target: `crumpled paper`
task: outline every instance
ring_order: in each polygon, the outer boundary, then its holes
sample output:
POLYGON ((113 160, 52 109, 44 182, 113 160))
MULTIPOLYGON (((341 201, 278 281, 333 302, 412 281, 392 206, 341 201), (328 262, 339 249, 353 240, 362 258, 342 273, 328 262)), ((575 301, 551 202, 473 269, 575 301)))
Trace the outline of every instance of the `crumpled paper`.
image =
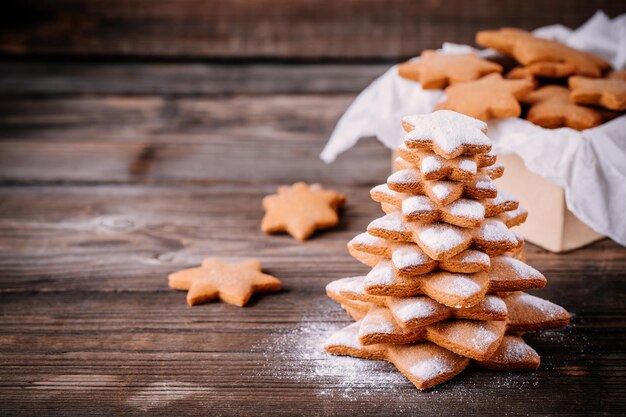
MULTIPOLYGON (((523 159, 528 169, 564 188, 568 208, 583 222, 597 232, 606 235, 626 247, 626 114, 598 127, 578 132, 569 128, 545 129, 518 117, 489 121, 489 134, 497 154, 517 154, 523 159)), ((417 82, 406 80, 398 76, 395 65, 359 94, 339 121, 320 156, 325 162, 330 163, 341 153, 352 148, 361 137, 375 137, 392 150, 401 144, 403 133, 400 121, 405 115, 429 113, 439 103, 446 99, 443 90, 423 90, 417 82)), ((610 19, 603 12, 598 12, 577 30, 571 30, 561 25, 546 26, 533 32, 538 36, 558 40, 570 46, 596 54, 609 61, 615 70, 626 68, 626 14, 610 19)), ((444 44, 441 51, 445 53, 462 53, 474 49, 465 45, 444 44)), ((484 57, 493 54, 489 49, 478 52, 484 57)))

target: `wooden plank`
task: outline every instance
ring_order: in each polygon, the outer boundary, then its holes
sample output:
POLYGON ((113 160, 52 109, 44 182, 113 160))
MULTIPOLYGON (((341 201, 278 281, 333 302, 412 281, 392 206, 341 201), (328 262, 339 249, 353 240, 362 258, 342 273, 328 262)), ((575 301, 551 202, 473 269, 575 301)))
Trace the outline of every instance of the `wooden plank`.
POLYGON ((8 95, 79 94, 138 94, 142 95, 165 94, 170 95, 247 94, 358 93, 389 68, 392 64, 329 64, 221 63, 154 63, 132 62, 70 62, 42 60, 27 61, 6 59, 0 62, 0 94, 8 95))
POLYGON ((19 182, 41 182, 174 181, 298 181, 336 181, 346 183, 372 184, 387 176, 390 168, 388 150, 373 140, 365 141, 330 166, 319 160, 319 155, 336 122, 352 100, 353 95, 240 95, 226 98, 207 98, 127 97, 119 96, 5 100, 0 103, 0 181, 19 182), (364 159, 369 162, 366 170, 355 169, 364 159))
POLYGON ((599 8, 614 16, 626 11, 624 3, 618 0, 602 0, 579 2, 560 0, 547 2, 536 0, 523 2, 512 0, 477 4, 460 0, 419 2, 408 0, 353 0, 337 2, 332 0, 308 0, 295 2, 282 0, 137 0, 130 2, 123 0, 58 0, 53 2, 42 0, 25 0, 6 4, 0 16, 0 52, 15 54, 138 56, 311 59, 397 59, 414 55, 423 49, 439 47, 444 41, 470 43, 478 30, 503 26, 518 26, 526 29, 557 23, 578 27, 599 8))
POLYGON ((382 415, 426 415, 509 414, 571 415, 618 414, 626 404, 623 340, 626 320, 626 295, 622 289, 626 268, 626 250, 607 240, 568 254, 553 255, 529 245, 528 262, 548 275, 549 286, 537 293, 568 308, 574 315, 573 324, 568 330, 526 335, 528 342, 542 354, 542 367, 538 372, 505 374, 474 369, 435 389, 422 394, 386 364, 325 355, 321 348, 326 335, 348 322, 342 310, 324 295, 324 285, 335 278, 363 273, 368 269, 349 257, 344 244, 380 212, 363 186, 338 186, 349 198, 340 226, 301 244, 285 236, 264 236, 258 229, 261 197, 276 186, 233 184, 207 186, 54 186, 0 187, 0 396, 3 414, 99 415, 103 413, 133 415, 148 411, 159 414, 264 415, 337 414, 382 415), (256 299, 250 307, 242 309, 217 303, 190 308, 184 304, 184 294, 166 288, 166 273, 195 264, 206 255, 230 257, 259 256, 267 271, 283 279, 285 291, 256 299))

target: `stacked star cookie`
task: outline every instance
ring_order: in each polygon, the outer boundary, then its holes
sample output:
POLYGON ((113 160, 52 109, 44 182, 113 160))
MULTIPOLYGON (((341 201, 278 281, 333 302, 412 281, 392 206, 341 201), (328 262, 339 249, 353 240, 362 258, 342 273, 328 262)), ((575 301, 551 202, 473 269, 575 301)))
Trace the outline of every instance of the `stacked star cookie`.
POLYGON ((326 342, 325 349, 333 354, 390 361, 421 390, 453 378, 472 363, 485 368, 510 371, 537 369, 540 357, 521 337, 521 333, 567 326, 570 316, 562 307, 522 291, 544 287, 547 279, 538 271, 523 262, 523 239, 509 229, 525 221, 527 214, 513 197, 497 191, 493 180, 503 175, 503 168, 497 165, 487 136, 485 123, 453 111, 442 110, 426 115, 405 117, 402 124, 407 132, 396 163, 396 171, 384 184, 371 189, 371 198, 380 203, 385 215, 371 222, 366 231, 350 241, 348 247, 352 256, 373 268, 366 276, 346 278, 331 282, 326 288, 329 297, 341 304, 355 322, 332 335, 326 342))

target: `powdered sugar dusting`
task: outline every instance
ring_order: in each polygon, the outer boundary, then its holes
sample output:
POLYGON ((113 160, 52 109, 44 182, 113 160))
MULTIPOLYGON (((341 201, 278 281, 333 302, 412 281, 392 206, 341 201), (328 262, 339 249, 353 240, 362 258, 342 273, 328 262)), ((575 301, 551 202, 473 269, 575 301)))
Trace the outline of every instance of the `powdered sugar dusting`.
POLYGON ((485 210, 483 205, 476 201, 465 199, 461 199, 452 203, 448 206, 449 212, 453 215, 465 218, 476 219, 480 220, 484 218, 485 214, 485 210))
POLYGON ((387 181, 390 183, 403 184, 411 184, 420 182, 420 176, 418 171, 414 169, 404 169, 396 172, 389 176, 387 181))
POLYGON ((478 284, 466 276, 462 275, 453 275, 447 286, 447 291, 451 294, 463 297, 468 297, 480 292, 482 288, 478 284))
POLYGON ((516 243, 517 239, 515 236, 505 224, 499 221, 490 219, 485 221, 482 225, 479 233, 481 238, 487 241, 494 242, 499 242, 503 241, 507 242, 516 243))
POLYGON ((452 184, 445 182, 439 182, 430 187, 430 189, 435 196, 440 200, 444 200, 449 196, 452 191, 454 187, 452 184))
POLYGON ((497 262, 501 262, 512 269, 517 277, 525 279, 538 278, 544 277, 541 273, 531 266, 517 259, 507 256, 501 256, 497 258, 497 262))
POLYGON ((484 122, 456 112, 447 110, 440 110, 428 114, 404 117, 403 121, 413 126, 413 130, 406 134, 404 138, 407 142, 415 141, 420 142, 432 140, 441 149, 447 153, 452 153, 456 151, 461 147, 465 145, 491 146, 491 142, 485 134, 487 130, 487 126, 484 122))
POLYGON ((407 231, 406 226, 404 222, 402 217, 402 213, 398 211, 386 215, 371 222, 368 226, 368 230, 373 229, 379 229, 392 231, 401 232, 407 231))
POLYGON ((387 184, 381 184, 374 187, 370 190, 370 194, 372 195, 376 193, 380 193, 391 197, 400 197, 402 194, 388 188, 387 184))
POLYGON ((488 329, 484 326, 479 326, 474 335, 470 341, 470 344, 476 349, 480 351, 486 350, 498 339, 499 335, 488 329))
POLYGON ((403 322, 415 319, 422 319, 430 317, 436 313, 436 302, 426 297, 408 297, 410 298, 400 299, 394 303, 392 309, 394 315, 403 322))
POLYGON ((496 188, 493 182, 489 179, 481 179, 475 183, 475 188, 482 190, 488 190, 486 191, 496 190, 496 188))
POLYGON ((429 261, 429 257, 421 251, 417 245, 402 245, 393 251, 392 256, 392 261, 395 267, 400 269, 412 266, 417 266, 422 265, 429 261))
POLYGON ((474 250, 467 250, 460 253, 457 257, 458 261, 462 263, 476 263, 488 265, 490 264, 490 260, 489 256, 485 253, 480 251, 474 250))
POLYGON ((388 261, 381 261, 367 274, 366 279, 366 284, 388 285, 392 284, 395 280, 395 276, 392 267, 388 261))
POLYGON ((453 226, 440 223, 426 226, 419 230, 418 235, 421 242, 426 246, 436 251, 441 252, 450 250, 464 243, 466 238, 463 232, 458 227, 453 226))
POLYGON ((405 215, 409 215, 413 213, 420 213, 429 212, 435 209, 432 202, 428 197, 422 196, 414 196, 403 200, 402 205, 402 211, 405 215))
POLYGON ((501 355, 503 360, 507 362, 520 362, 529 360, 533 360, 536 356, 536 352, 529 346, 520 338, 516 337, 507 337, 506 343, 503 342, 501 355))
MULTIPOLYGON (((415 388, 394 366, 383 361, 376 361, 328 354, 323 348, 329 337, 336 337, 335 343, 350 347, 357 341, 353 338, 333 334, 348 323, 331 324, 327 321, 317 322, 304 317, 294 328, 272 333, 254 345, 253 349, 262 352, 265 359, 264 366, 254 378, 261 377, 270 380, 287 381, 305 386, 314 386, 317 394, 320 398, 337 397, 345 401, 355 401, 369 397, 374 397, 384 392, 405 392, 411 396, 415 395, 415 388)), ((333 309, 330 304, 326 308, 332 315, 341 313, 338 308, 333 309)))
POLYGON ((383 239, 372 235, 366 232, 364 232, 354 237, 349 243, 349 245, 358 245, 374 247, 386 246, 386 241, 383 239))
POLYGON ((518 301, 530 306, 535 309, 540 311, 545 318, 550 319, 555 317, 564 310, 561 307, 551 302, 529 294, 521 293, 517 298, 518 301))
POLYGON ((439 376, 453 371, 451 365, 437 356, 427 358, 423 359, 409 369, 409 373, 415 376, 418 380, 425 381, 430 380, 439 376))
POLYGON ((476 174, 477 170, 477 166, 476 162, 470 159, 464 158, 459 162, 458 167, 460 169, 464 171, 472 174, 476 174))
POLYGON ((494 295, 490 295, 485 297, 481 303, 484 307, 484 309, 494 313, 503 314, 507 312, 507 308, 505 303, 502 299, 494 295))
POLYGON ((420 168, 423 173, 427 174, 435 172, 443 168, 444 164, 442 160, 438 157, 433 155, 428 155, 430 156, 424 157, 421 161, 420 168))

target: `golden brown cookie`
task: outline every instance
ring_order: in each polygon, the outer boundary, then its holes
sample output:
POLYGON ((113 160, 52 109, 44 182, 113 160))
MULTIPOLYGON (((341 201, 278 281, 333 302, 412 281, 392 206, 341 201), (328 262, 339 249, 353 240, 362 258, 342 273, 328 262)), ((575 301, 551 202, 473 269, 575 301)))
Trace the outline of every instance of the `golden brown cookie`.
POLYGON ((480 58, 472 53, 455 55, 439 53, 432 50, 426 50, 422 52, 420 60, 416 61, 411 61, 403 63, 398 66, 398 72, 401 77, 420 82, 423 89, 442 89, 452 84, 474 80, 493 72, 502 72, 502 67, 495 63, 480 58))
POLYGON ((576 73, 576 67, 571 64, 563 62, 535 62, 535 63, 522 67, 518 67, 514 68, 505 76, 510 79, 529 79, 533 80, 537 77, 542 78, 564 78, 576 73))
POLYGON ((607 76, 607 78, 612 79, 618 79, 626 81, 626 69, 620 71, 616 71, 610 72, 607 76))
POLYGON ((182 270, 169 275, 169 287, 179 290, 187 290, 187 301, 190 306, 207 302, 217 298, 227 303, 239 306, 244 306, 255 292, 262 293, 279 291, 281 287, 280 281, 275 277, 262 273, 260 261, 252 259, 236 263, 227 263, 218 259, 205 259, 200 267, 182 270))
POLYGON ((344 205, 346 200, 343 194, 330 190, 326 190, 319 184, 308 185, 302 182, 298 182, 292 186, 282 186, 278 188, 278 193, 264 198, 263 205, 266 213, 262 221, 261 229, 267 233, 286 231, 296 239, 301 241, 305 240, 317 229, 328 228, 336 225, 339 221, 337 212, 338 208, 344 205))
POLYGON ((570 101, 570 92, 568 88, 555 85, 548 85, 530 93, 523 98, 522 103, 530 105, 526 116, 527 120, 545 128, 550 128, 569 127, 578 130, 582 130, 591 128, 600 125, 603 120, 602 114, 598 110, 588 107, 579 105, 570 101))
POLYGON ((549 66, 548 62, 565 63, 574 66, 576 74, 592 77, 600 77, 610 66, 605 60, 592 54, 574 49, 556 41, 535 37, 529 32, 513 28, 504 28, 497 30, 481 31, 476 36, 476 41, 479 45, 495 49, 505 54, 512 56, 523 65, 528 65, 540 62, 549 66))
MULTIPOLYGON (((358 333, 358 323, 354 323, 332 334, 325 344, 325 351, 337 355, 345 355, 360 358, 389 361, 419 389, 427 389, 451 379, 463 371, 470 363, 470 359, 460 356, 432 343, 427 342, 404 345, 380 344, 366 346, 360 343, 358 333)), ((538 369, 540 361, 539 356, 531 347, 525 344, 521 337, 506 335, 493 355, 488 360, 476 362, 478 366, 499 371, 527 370, 538 369)))
MULTIPOLYGON (((461 155, 469 155, 487 153, 491 150, 491 142, 486 135, 487 125, 481 121, 458 112, 447 110, 441 110, 426 114, 407 116, 402 119, 403 128, 407 133, 404 137, 404 143, 407 148, 430 151, 447 159, 451 159, 461 155)), ((502 78, 498 73, 490 75, 502 78)), ((457 84, 464 85, 469 83, 457 84)))
POLYGON ((626 81, 617 78, 603 79, 596 79, 577 76, 569 77, 568 83, 571 90, 570 99, 575 103, 596 105, 604 107, 611 110, 626 110, 626 81))
POLYGON ((446 89, 447 100, 437 106, 435 110, 451 110, 485 121, 496 118, 518 117, 522 112, 518 100, 533 90, 533 82, 526 79, 503 79, 500 74, 491 74, 478 80, 452 85, 446 89))

